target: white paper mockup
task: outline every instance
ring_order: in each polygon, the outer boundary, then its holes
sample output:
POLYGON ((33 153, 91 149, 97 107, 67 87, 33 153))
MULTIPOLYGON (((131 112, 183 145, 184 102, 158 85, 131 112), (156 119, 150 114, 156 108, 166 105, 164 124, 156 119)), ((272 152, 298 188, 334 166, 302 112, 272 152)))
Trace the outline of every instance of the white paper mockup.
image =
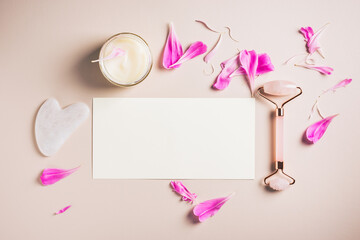
POLYGON ((253 179, 255 170, 255 102, 253 98, 93 98, 93 179, 253 179))

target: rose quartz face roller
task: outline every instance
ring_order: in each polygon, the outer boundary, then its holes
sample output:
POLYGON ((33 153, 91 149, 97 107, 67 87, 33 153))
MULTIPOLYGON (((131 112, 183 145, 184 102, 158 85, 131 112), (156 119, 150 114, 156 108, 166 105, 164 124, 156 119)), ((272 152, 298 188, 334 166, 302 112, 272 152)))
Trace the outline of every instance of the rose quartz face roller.
POLYGON ((275 171, 264 179, 264 183, 274 190, 284 190, 289 186, 295 184, 295 179, 288 175, 284 172, 283 145, 284 144, 283 137, 284 105, 295 98, 302 94, 302 89, 298 87, 293 83, 289 81, 284 81, 281 80, 277 81, 272 81, 265 84, 257 90, 258 95, 259 95, 272 103, 276 106, 275 113, 276 138, 275 161, 275 171), (293 96, 284 102, 279 107, 278 103, 277 103, 269 98, 269 96, 278 97, 293 96))

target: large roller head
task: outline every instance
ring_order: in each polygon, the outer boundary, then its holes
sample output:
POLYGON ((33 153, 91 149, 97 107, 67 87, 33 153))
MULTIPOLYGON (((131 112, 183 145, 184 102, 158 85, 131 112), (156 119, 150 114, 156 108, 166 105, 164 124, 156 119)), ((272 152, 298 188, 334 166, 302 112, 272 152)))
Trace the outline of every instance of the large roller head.
POLYGON ((275 105, 277 109, 282 109, 285 104, 302 94, 302 90, 301 88, 296 86, 293 82, 289 81, 281 80, 277 80, 275 81, 271 81, 266 83, 261 87, 257 90, 257 94, 269 101, 275 105), (280 106, 275 100, 272 100, 269 96, 269 95, 277 97, 280 97, 289 96, 289 99, 285 100, 280 106))
POLYGON ((297 87, 293 82, 281 80, 276 80, 278 81, 273 81, 265 83, 263 87, 263 90, 265 94, 277 96, 282 96, 293 95, 297 93, 298 91, 297 87))

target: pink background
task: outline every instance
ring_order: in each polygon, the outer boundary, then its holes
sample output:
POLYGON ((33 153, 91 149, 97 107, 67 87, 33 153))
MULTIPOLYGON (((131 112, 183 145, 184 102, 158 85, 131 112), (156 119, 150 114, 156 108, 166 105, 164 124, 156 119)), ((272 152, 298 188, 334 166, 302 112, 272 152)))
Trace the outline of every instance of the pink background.
POLYGON ((105 0, 101 1, 13 1, 3 0, 0 4, 0 32, 1 72, 0 101, 1 110, 0 207, 0 239, 108 239, 278 239, 325 239, 360 239, 359 134, 360 70, 359 66, 360 44, 360 2, 356 0, 340 1, 321 0, 289 1, 136 1, 105 0), (304 94, 286 107, 285 138, 285 169, 298 180, 294 186, 283 192, 268 192, 262 184, 263 177, 270 173, 271 149, 271 125, 270 112, 274 107, 258 99, 256 109, 256 179, 249 181, 183 181, 202 200, 224 196, 232 192, 237 193, 215 217, 202 224, 194 224, 189 216, 191 206, 183 202, 169 189, 169 181, 115 180, 92 180, 91 163, 91 117, 76 131, 55 156, 47 158, 42 156, 35 145, 33 132, 35 115, 39 106, 49 97, 56 97, 63 107, 80 100, 91 106, 92 97, 249 97, 249 90, 243 78, 234 78, 228 89, 220 92, 209 89, 220 68, 219 63, 237 52, 236 48, 269 53, 277 70, 256 79, 257 87, 270 80, 281 79, 292 80, 304 89, 304 94), (96 64, 91 64, 90 60, 95 59, 103 42, 112 35, 125 30, 140 34, 150 45, 155 62, 153 70, 148 78, 140 85, 127 89, 113 87, 104 80, 96 64), (237 45, 226 37, 213 61, 216 68, 216 74, 209 77, 203 74, 204 64, 200 56, 175 71, 166 71, 159 68, 161 51, 167 35, 167 22, 173 21, 179 37, 185 48, 192 42, 201 40, 212 47, 218 36, 193 21, 200 18, 217 28, 227 25, 232 27, 233 35, 241 41, 237 45), (312 25, 316 30, 327 22, 331 23, 321 39, 327 65, 335 67, 334 75, 322 76, 316 72, 281 64, 288 58, 305 50, 302 36, 296 31, 302 26, 312 25), (323 98, 319 105, 325 115, 340 113, 330 126, 323 139, 313 146, 303 144, 301 138, 306 127, 319 118, 308 121, 307 117, 317 95, 337 82, 348 77, 355 79, 350 86, 323 98), (44 167, 72 168, 81 164, 81 170, 53 186, 44 187, 39 184, 38 177, 44 167), (53 217, 54 212, 70 204, 74 206, 64 214, 53 217))

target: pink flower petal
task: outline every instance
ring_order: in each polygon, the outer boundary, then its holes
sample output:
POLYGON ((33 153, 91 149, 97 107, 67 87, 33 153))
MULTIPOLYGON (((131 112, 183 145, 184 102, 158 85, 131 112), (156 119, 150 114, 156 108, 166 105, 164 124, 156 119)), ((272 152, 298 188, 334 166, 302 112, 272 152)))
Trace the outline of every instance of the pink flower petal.
MULTIPOLYGON (((312 54, 320 49, 320 47, 319 38, 324 29, 326 28, 328 24, 327 24, 322 27, 310 37, 311 38, 307 41, 307 45, 308 51, 311 55, 312 54)), ((319 52, 320 54, 321 56, 321 52, 319 52)))
POLYGON ((218 40, 212 50, 208 52, 208 53, 204 58, 204 60, 207 64, 210 60, 215 54, 218 48, 220 43, 221 43, 222 38, 222 34, 219 34, 219 36, 218 40))
POLYGON ((168 37, 164 48, 163 57, 163 67, 167 69, 176 68, 177 68, 181 65, 170 67, 171 66, 179 60, 183 54, 183 51, 182 46, 176 34, 174 27, 172 23, 170 23, 168 37))
POLYGON ((264 53, 258 55, 258 64, 257 68, 256 75, 261 75, 269 72, 274 71, 274 67, 268 54, 264 53))
POLYGON ((337 116, 338 115, 332 115, 334 116, 330 116, 315 123, 308 127, 306 131, 306 137, 309 142, 314 143, 321 139, 327 129, 333 118, 337 116))
POLYGON ((221 71, 219 75, 217 77, 215 81, 212 86, 212 88, 219 90, 222 90, 226 88, 230 84, 230 80, 231 80, 230 76, 228 75, 223 71, 221 71))
POLYGON ((274 70, 274 66, 272 64, 269 56, 265 53, 257 55, 255 51, 249 51, 243 50, 237 55, 227 60, 221 64, 222 70, 216 79, 213 85, 214 89, 222 90, 228 86, 232 77, 241 75, 245 75, 248 77, 249 83, 250 88, 254 89, 254 82, 255 76, 263 74, 274 70), (242 59, 243 62, 241 62, 241 57, 242 59), (235 59, 238 58, 238 61, 235 59))
POLYGON ((239 56, 238 54, 226 60, 220 64, 220 65, 222 69, 227 69, 225 70, 232 73, 234 71, 240 66, 239 56))
POLYGON ((169 66, 169 68, 174 68, 178 67, 185 62, 193 58, 206 52, 207 50, 207 46, 203 43, 199 41, 190 45, 190 46, 177 62, 169 66))
POLYGON ((313 70, 320 72, 322 74, 327 75, 331 75, 333 70, 334 70, 333 68, 325 66, 321 66, 309 65, 301 65, 295 64, 295 66, 297 66, 313 70))
POLYGON ((238 55, 235 55, 235 56, 221 63, 220 65, 222 69, 222 70, 218 76, 217 77, 212 87, 215 89, 219 90, 223 90, 224 89, 229 85, 231 79, 231 75, 238 67, 239 69, 240 64, 239 60, 238 55))
POLYGON ((258 62, 258 57, 255 51, 254 50, 250 51, 244 50, 242 52, 241 50, 239 57, 242 68, 244 69, 247 75, 248 83, 250 87, 251 94, 253 95, 254 89, 254 85, 255 77, 257 72, 258 62))
POLYGON ((328 24, 327 24, 322 27, 316 32, 314 33, 313 29, 310 27, 301 28, 299 31, 304 37, 304 38, 306 42, 307 51, 311 54, 312 54, 317 51, 318 51, 321 56, 323 57, 322 52, 321 54, 320 47, 319 38, 321 34, 328 24))
POLYGON ((314 34, 314 32, 312 28, 311 27, 307 27, 303 28, 303 26, 300 30, 299 29, 300 33, 302 33, 304 37, 306 42, 310 41, 311 38, 314 34))
POLYGON ((102 61, 109 60, 116 57, 120 56, 124 56, 126 54, 125 50, 123 50, 119 48, 114 48, 111 53, 107 56, 103 58, 100 58, 96 60, 92 60, 91 62, 93 63, 102 61))
POLYGON ((68 206, 67 206, 64 208, 55 213, 55 215, 58 215, 65 212, 66 211, 72 206, 70 205, 68 206))
POLYGON ((318 113, 322 118, 324 118, 322 114, 321 113, 319 106, 319 101, 322 95, 326 94, 326 93, 331 91, 335 92, 336 90, 340 88, 345 87, 352 82, 352 79, 345 79, 341 81, 325 91, 322 92, 317 98, 311 110, 309 117, 310 120, 316 109, 318 113))
POLYGON ((244 75, 246 75, 247 74, 243 67, 241 66, 235 70, 230 76, 231 77, 239 76, 244 75))
POLYGON ((324 92, 325 94, 325 92, 334 91, 339 88, 344 87, 351 83, 352 81, 352 79, 347 79, 343 80, 338 83, 324 92))
POLYGON ((181 181, 171 181, 170 183, 172 187, 175 192, 182 196, 182 200, 185 201, 192 203, 194 202, 197 196, 195 193, 191 193, 182 183, 181 181))
MULTIPOLYGON (((256 72, 256 76, 261 75, 274 70, 274 67, 269 56, 265 53, 258 55, 258 66, 256 72)), ((239 68, 235 70, 231 77, 235 76, 247 74, 243 67, 239 67, 239 68)))
POLYGON ((68 170, 64 169, 48 168, 44 169, 41 176, 40 175, 40 179, 43 185, 49 185, 53 184, 62 179, 70 175, 77 170, 78 170, 79 167, 71 169, 68 170))
POLYGON ((227 197, 214 199, 206 201, 203 202, 197 205, 193 210, 194 215, 198 217, 200 222, 202 222, 216 214, 220 209, 234 194, 232 194, 227 197))

